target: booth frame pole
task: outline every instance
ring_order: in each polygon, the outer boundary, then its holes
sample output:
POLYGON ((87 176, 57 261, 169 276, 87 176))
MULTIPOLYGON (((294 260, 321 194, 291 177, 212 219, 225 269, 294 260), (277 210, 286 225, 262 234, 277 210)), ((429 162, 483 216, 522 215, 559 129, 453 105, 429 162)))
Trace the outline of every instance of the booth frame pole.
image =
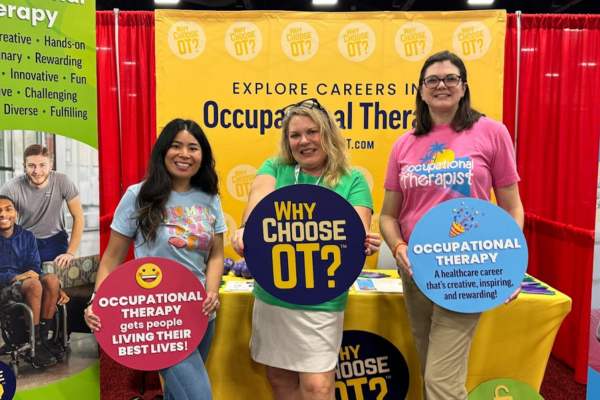
POLYGON ((519 124, 519 109, 520 87, 520 76, 521 54, 521 16, 522 14, 520 10, 517 10, 515 14, 516 14, 516 19, 517 35, 516 39, 517 43, 516 68, 516 80, 515 87, 516 85, 515 96, 515 115, 513 131, 514 133, 514 140, 515 160, 517 160, 518 154, 517 156, 518 138, 519 132, 518 128, 519 124))
MULTIPOLYGON (((114 20, 115 42, 115 62, 116 74, 117 96, 117 113, 118 117, 119 139, 119 144, 120 148, 124 148, 122 146, 123 139, 122 134, 122 122, 121 97, 120 64, 120 57, 119 34, 119 14, 120 10, 117 8, 113 8, 114 20)), ((120 192, 123 193, 124 190, 123 185, 123 180, 119 179, 120 192)))

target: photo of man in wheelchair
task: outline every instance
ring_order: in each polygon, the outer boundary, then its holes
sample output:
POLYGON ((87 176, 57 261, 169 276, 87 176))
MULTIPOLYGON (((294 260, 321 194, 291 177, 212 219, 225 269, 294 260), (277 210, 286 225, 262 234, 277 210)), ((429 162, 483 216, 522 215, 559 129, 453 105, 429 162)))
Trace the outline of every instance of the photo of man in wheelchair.
POLYGON ((68 295, 61 289, 59 279, 55 274, 42 272, 40 257, 34 235, 16 223, 18 214, 15 204, 9 196, 0 195, 0 329, 4 343, 1 351, 11 355, 11 363, 15 371, 20 358, 24 359, 36 368, 48 367, 64 360, 67 343, 64 327, 66 327, 66 313, 64 305, 69 301, 68 295), (59 309, 63 310, 56 315, 59 309))

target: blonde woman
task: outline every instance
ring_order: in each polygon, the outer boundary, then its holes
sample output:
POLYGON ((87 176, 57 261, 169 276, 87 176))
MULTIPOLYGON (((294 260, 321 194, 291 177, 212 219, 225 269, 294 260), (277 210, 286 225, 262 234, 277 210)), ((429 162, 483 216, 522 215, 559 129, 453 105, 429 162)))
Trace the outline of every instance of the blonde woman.
MULTIPOLYGON (((252 324, 251 355, 254 360, 266 366, 268 379, 276 400, 330 400, 334 398, 334 373, 342 338, 344 310, 347 302, 347 292, 330 301, 315 305, 296 305, 279 300, 256 284, 254 291, 255 298, 252 324)), ((293 184, 312 184, 327 187, 345 198, 357 211, 367 232, 370 226, 372 211, 372 197, 366 180, 360 172, 350 168, 345 151, 345 142, 331 115, 314 99, 308 99, 287 107, 284 112, 279 156, 267 160, 260 168, 251 189, 243 220, 247 220, 250 213, 263 198, 276 189, 293 184)), ((367 233, 364 252, 369 255, 378 250, 381 240, 377 234, 367 233)), ((235 250, 243 256, 243 227, 236 231, 233 240, 235 250)))

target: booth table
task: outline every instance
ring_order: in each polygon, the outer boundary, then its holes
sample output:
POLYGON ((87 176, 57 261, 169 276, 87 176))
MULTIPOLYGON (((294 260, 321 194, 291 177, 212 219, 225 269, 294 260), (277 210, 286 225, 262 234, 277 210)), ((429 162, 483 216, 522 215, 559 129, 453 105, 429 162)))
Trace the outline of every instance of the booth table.
MULTIPOLYGON (((571 298, 555 290, 555 295, 526 294, 522 292, 517 299, 509 304, 500 306, 483 314, 478 325, 470 355, 467 384, 468 391, 485 381, 498 378, 509 378, 522 381, 539 391, 554 340, 562 321, 571 309, 571 298)), ((208 363, 208 370, 215 400, 266 400, 272 398, 264 367, 252 361, 249 352, 253 296, 248 292, 226 292, 221 288, 221 305, 217 319, 216 331, 211 348, 208 363)), ((421 382, 418 359, 411 334, 402 293, 370 293, 351 291, 345 315, 344 329, 369 331, 385 338, 397 347, 404 357, 409 367, 409 386, 407 399, 416 400, 421 398, 421 382)), ((396 277, 396 270, 376 270, 396 277)), ((227 276, 227 280, 243 279, 227 276)))

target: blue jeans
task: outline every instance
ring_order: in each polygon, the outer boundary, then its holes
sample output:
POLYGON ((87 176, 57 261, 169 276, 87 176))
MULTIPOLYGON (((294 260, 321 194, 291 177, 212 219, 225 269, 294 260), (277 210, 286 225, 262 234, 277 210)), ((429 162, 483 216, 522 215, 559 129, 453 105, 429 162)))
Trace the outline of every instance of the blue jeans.
POLYGON ((68 236, 65 231, 61 231, 53 236, 43 239, 37 238, 36 241, 41 262, 49 261, 53 261, 58 255, 66 253, 68 246, 68 236))
POLYGON ((175 365, 166 369, 161 370, 160 373, 164 381, 164 400, 212 400, 212 395, 210 383, 205 364, 212 339, 214 335, 215 325, 215 318, 208 323, 206 332, 198 347, 187 358, 175 365))

